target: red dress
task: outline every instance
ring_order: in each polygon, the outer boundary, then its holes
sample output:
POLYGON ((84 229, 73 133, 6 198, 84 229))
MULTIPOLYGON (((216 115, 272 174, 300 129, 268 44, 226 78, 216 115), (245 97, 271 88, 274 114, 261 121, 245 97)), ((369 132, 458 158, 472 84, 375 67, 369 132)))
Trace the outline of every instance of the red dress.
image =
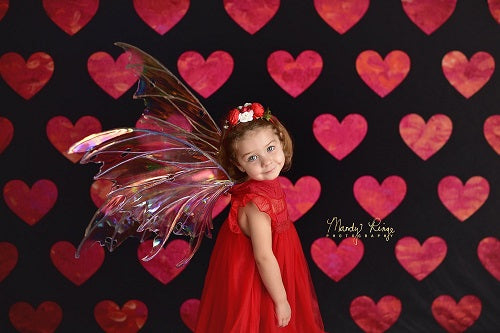
POLYGON ((289 218, 284 194, 278 179, 266 181, 251 180, 234 186, 231 191, 232 203, 229 215, 219 231, 210 261, 202 295, 197 326, 195 332, 204 333, 228 333, 293 332, 306 333, 324 332, 322 320, 307 264, 295 227, 289 218), (271 216, 272 248, 279 265, 292 315, 289 324, 283 328, 279 328, 275 317, 274 304, 261 279, 253 254, 250 238, 243 234, 237 222, 238 209, 246 205, 251 200, 259 209, 271 216))

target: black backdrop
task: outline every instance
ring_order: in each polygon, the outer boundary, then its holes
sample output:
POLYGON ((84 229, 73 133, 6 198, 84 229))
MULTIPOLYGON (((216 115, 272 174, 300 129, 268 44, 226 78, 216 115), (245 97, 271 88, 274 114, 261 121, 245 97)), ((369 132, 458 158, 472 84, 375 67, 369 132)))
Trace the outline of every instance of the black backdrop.
MULTIPOLYGON (((500 58, 500 26, 490 12, 487 1, 459 0, 451 17, 432 34, 427 35, 410 20, 397 0, 373 1, 360 21, 344 34, 337 33, 319 17, 312 1, 283 0, 276 14, 259 32, 250 35, 231 19, 224 9, 223 1, 192 1, 185 16, 164 35, 155 32, 138 16, 131 1, 100 1, 97 13, 82 30, 71 36, 54 24, 47 15, 41 1, 11 1, 5 16, 0 22, 0 55, 15 51, 26 59, 38 50, 50 54, 54 62, 54 73, 47 85, 33 97, 26 100, 13 91, 4 80, 0 81, 2 104, 0 116, 9 119, 14 129, 13 139, 0 155, 2 188, 11 180, 22 180, 30 187, 39 179, 49 179, 57 185, 58 194, 55 206, 32 227, 18 217, 3 200, 0 206, 0 243, 10 243, 16 247, 19 257, 15 266, 0 282, 0 331, 14 331, 12 315, 18 302, 26 302, 35 308, 45 301, 56 302, 63 312, 57 331, 101 331, 94 315, 94 307, 103 300, 111 300, 120 307, 129 300, 140 300, 149 310, 142 332, 189 332, 178 311, 185 300, 199 298, 213 242, 206 239, 195 258, 175 279, 164 285, 145 270, 137 259, 137 240, 128 241, 116 253, 107 253, 103 265, 85 282, 78 287, 55 268, 49 253, 55 242, 66 241, 77 245, 95 208, 88 192, 98 166, 72 164, 47 139, 46 125, 55 116, 65 116, 74 123, 85 114, 96 117, 105 129, 134 125, 142 110, 142 102, 132 100, 133 87, 116 100, 95 84, 87 70, 87 59, 97 51, 107 52, 115 59, 123 52, 112 43, 122 41, 138 46, 157 58, 177 74, 177 60, 185 51, 195 51, 206 57, 216 50, 224 50, 234 58, 234 70, 226 83, 207 99, 197 95, 216 120, 229 108, 247 101, 259 101, 272 109, 288 127, 296 142, 293 169, 284 175, 294 183, 303 176, 314 176, 321 184, 321 194, 313 207, 296 222, 316 289, 326 329, 331 332, 361 332, 350 313, 351 302, 361 296, 370 297, 376 304, 383 296, 392 295, 401 301, 401 312, 388 332, 437 332, 445 330, 433 316, 432 304, 439 296, 450 295, 456 303, 466 295, 474 295, 482 305, 480 315, 472 320, 469 332, 500 332, 499 280, 483 266, 478 257, 478 245, 484 238, 499 237, 498 203, 500 198, 499 157, 485 139, 482 128, 487 118, 498 113, 499 76, 496 70, 486 85, 470 98, 464 98, 445 78, 440 63, 449 51, 459 50, 469 58, 478 51, 488 52, 497 62, 500 58), (397 231, 388 242, 381 239, 361 239, 364 245, 363 257, 351 272, 337 282, 327 276, 312 260, 310 249, 314 241, 325 236, 330 217, 341 217, 346 225, 373 220, 353 196, 353 185, 359 177, 371 175, 380 182, 393 174, 403 178, 408 188, 401 204, 383 220, 397 231), (266 60, 276 50, 285 50, 295 57, 304 50, 314 50, 322 56, 323 67, 318 79, 295 99, 276 84, 267 72, 266 60), (383 57, 392 50, 403 50, 411 58, 411 69, 403 82, 383 99, 362 81, 355 68, 356 58, 365 50, 374 50, 383 57), (354 151, 341 160, 334 158, 316 140, 312 130, 314 119, 325 112, 341 120, 350 113, 360 113, 368 123, 367 136, 354 151), (417 113, 427 121, 433 114, 445 114, 453 121, 453 132, 445 146, 425 162, 405 145, 398 130, 401 119, 409 113, 417 113), (472 176, 481 176, 489 182, 489 197, 472 216, 461 223, 440 201, 437 188, 441 179, 452 174, 465 183, 472 176), (395 258, 396 242, 404 237, 414 237, 421 243, 432 236, 440 237, 446 242, 447 252, 443 262, 422 281, 413 278, 395 258)), ((499 246, 492 250, 490 266, 499 271, 499 246)), ((368 325, 374 332, 382 313, 366 307, 375 318, 368 325)), ((215 218, 215 234, 227 211, 215 218)), ((451 306, 450 311, 462 319, 468 317, 451 306)), ((0 266, 5 272, 7 265, 3 257, 0 266)), ((341 239, 330 238, 338 245, 341 239)))

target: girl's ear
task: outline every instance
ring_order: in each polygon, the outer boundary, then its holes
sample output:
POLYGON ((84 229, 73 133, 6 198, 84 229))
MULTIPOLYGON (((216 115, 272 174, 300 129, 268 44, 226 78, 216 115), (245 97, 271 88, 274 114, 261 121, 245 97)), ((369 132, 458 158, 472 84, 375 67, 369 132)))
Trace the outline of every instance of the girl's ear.
POLYGON ((233 165, 237 167, 238 169, 239 170, 244 173, 246 172, 244 168, 240 166, 240 165, 236 160, 232 159, 231 162, 232 160, 233 165))
POLYGON ((242 172, 245 173, 246 172, 244 168, 239 165, 239 163, 235 162, 236 167, 242 172))

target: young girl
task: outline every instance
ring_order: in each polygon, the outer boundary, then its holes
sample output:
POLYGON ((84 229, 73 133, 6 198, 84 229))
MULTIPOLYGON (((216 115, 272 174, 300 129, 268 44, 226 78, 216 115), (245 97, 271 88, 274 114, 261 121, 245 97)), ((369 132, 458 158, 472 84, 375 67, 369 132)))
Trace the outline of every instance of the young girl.
POLYGON ((129 237, 138 237, 143 241, 153 237, 150 253, 142 260, 150 260, 163 249, 171 234, 189 236, 190 246, 179 266, 187 263, 197 250, 203 237, 210 234, 212 226, 211 211, 220 195, 230 189, 232 204, 229 216, 219 231, 206 278, 196 332, 206 333, 309 332, 323 332, 323 325, 307 265, 295 228, 288 215, 285 197, 277 178, 281 171, 290 168, 292 153, 292 143, 289 135, 281 123, 258 103, 246 104, 230 111, 222 132, 197 99, 173 74, 154 58, 132 45, 116 43, 131 54, 129 66, 139 77, 138 87, 134 97, 144 99, 146 107, 139 121, 140 128, 120 128, 91 135, 76 143, 68 150, 72 153, 84 153, 80 163, 96 162, 102 164, 94 179, 104 179, 114 182, 105 201, 92 218, 75 256, 96 242, 112 251, 129 237))
POLYGON ((225 124, 219 159, 220 163, 234 180, 242 181, 231 189, 231 206, 229 215, 219 231, 205 280, 196 332, 323 332, 323 325, 308 268, 295 227, 289 218, 284 193, 278 180, 280 172, 290 167, 292 155, 292 144, 290 136, 281 123, 258 103, 248 103, 230 111, 225 124))

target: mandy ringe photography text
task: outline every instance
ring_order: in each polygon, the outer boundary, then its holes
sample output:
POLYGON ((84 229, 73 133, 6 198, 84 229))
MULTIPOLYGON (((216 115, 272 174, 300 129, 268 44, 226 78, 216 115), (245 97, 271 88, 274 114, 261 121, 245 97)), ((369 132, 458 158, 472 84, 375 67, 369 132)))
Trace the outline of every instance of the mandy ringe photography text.
POLYGON ((344 238, 353 237, 355 244, 357 244, 357 240, 363 238, 378 238, 383 237, 387 241, 389 241, 395 233, 395 229, 392 227, 386 226, 384 222, 379 218, 375 218, 367 223, 366 226, 362 223, 358 223, 352 222, 351 225, 344 225, 341 218, 335 216, 330 219, 326 219, 329 226, 327 232, 326 237, 339 238, 344 238))

